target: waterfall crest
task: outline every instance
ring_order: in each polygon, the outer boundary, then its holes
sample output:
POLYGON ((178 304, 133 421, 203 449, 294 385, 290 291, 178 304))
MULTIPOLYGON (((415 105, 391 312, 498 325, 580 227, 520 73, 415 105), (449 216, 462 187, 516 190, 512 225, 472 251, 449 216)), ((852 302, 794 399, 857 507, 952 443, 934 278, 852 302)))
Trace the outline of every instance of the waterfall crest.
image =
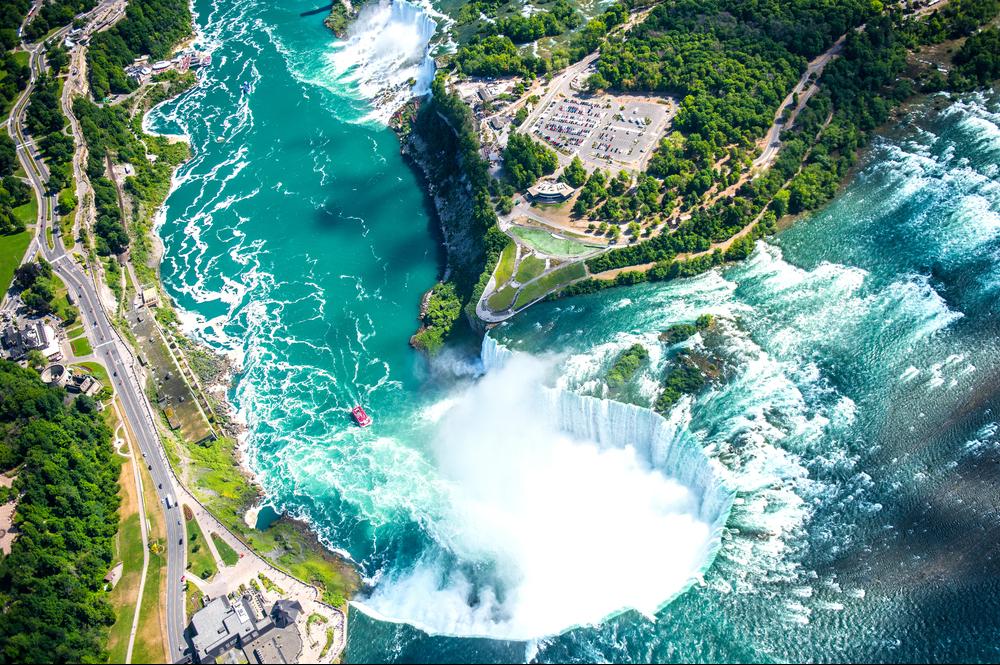
MULTIPOLYGON (((543 388, 543 394, 547 402, 545 411, 552 414, 557 428, 579 439, 593 441, 606 449, 632 446, 649 465, 692 489, 701 499, 700 518, 712 524, 717 532, 725 525, 733 499, 733 493, 724 483, 699 445, 686 430, 686 418, 684 412, 667 419, 648 408, 579 394, 558 388, 543 388)), ((481 347, 481 360, 487 373, 501 368, 515 354, 486 334, 481 347)))
POLYGON ((364 6, 345 39, 337 43, 333 52, 328 57, 334 78, 353 87, 359 96, 369 101, 374 108, 369 118, 385 121, 410 98, 428 93, 436 70, 430 52, 430 42, 437 29, 437 24, 431 14, 431 9, 407 0, 382 1, 364 6))

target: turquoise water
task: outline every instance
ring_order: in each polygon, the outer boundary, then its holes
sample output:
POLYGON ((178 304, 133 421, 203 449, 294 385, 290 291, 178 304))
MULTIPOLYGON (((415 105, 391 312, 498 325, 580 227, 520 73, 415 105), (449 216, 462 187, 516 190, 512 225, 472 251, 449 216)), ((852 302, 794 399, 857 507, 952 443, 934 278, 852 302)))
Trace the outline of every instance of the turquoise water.
POLYGON ((375 28, 338 49, 310 4, 196 0, 194 9, 215 62, 198 88, 157 110, 149 120, 156 130, 189 134, 196 157, 182 168, 162 221, 164 283, 186 313, 188 327, 244 365, 230 397, 248 424, 247 455, 276 508, 309 520, 326 543, 355 559, 371 588, 353 612, 348 662, 575 661, 996 660, 998 643, 997 484, 1000 351, 997 344, 1000 241, 1000 101, 994 96, 971 96, 914 109, 905 123, 877 140, 851 186, 826 210, 759 247, 744 264, 676 283, 639 286, 535 307, 493 333, 482 356, 454 350, 430 365, 408 348, 420 297, 440 270, 433 222, 416 179, 399 157, 397 140, 371 117, 386 115, 378 89, 422 73, 426 17, 410 5, 366 17, 375 28), (619 350, 641 340, 652 357, 627 394, 638 405, 651 403, 671 352, 657 338, 666 326, 707 312, 719 317, 717 329, 688 343, 718 359, 724 377, 693 400, 682 400, 664 421, 643 408, 612 405, 601 377, 619 350), (365 431, 352 426, 347 410, 362 401, 376 422, 365 431))

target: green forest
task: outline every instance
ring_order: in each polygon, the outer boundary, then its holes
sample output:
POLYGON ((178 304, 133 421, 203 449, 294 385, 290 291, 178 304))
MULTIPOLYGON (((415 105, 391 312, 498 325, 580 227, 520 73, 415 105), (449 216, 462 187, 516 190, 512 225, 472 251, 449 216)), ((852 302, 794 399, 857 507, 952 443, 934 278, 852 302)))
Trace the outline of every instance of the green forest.
MULTIPOLYGON (((997 78, 997 30, 974 32, 998 14, 998 0, 956 0, 916 20, 878 0, 678 0, 659 3, 627 35, 619 29, 632 11, 649 5, 641 0, 620 0, 571 33, 567 43, 541 58, 514 42, 535 35, 541 28, 510 28, 504 2, 472 2, 463 13, 465 25, 475 28, 450 60, 457 75, 536 77, 600 49, 597 72, 587 81, 591 90, 670 94, 680 101, 673 129, 658 145, 643 175, 585 171, 572 163, 559 178, 581 188, 572 214, 594 220, 589 231, 619 238, 625 228, 629 243, 587 261, 591 274, 643 265, 651 269, 619 272, 613 280, 585 280, 566 287, 561 294, 585 293, 617 285, 688 276, 749 255, 757 239, 774 231, 779 218, 816 209, 831 199, 877 127, 886 122, 899 104, 919 91, 974 89, 997 78), (810 60, 830 49, 842 35, 844 42, 817 82, 819 89, 782 134, 781 149, 771 167, 750 181, 741 179, 761 149, 757 145, 810 60), (954 70, 947 80, 924 73, 911 78, 906 56, 919 46, 972 35, 955 53, 954 70), (490 29, 477 23, 480 12, 497 21, 490 29), (711 247, 740 234, 724 251, 711 247)), ((438 80, 429 107, 439 112, 437 120, 424 113, 414 128, 441 144, 443 134, 454 131, 453 152, 472 189, 476 222, 465 231, 480 238, 495 227, 484 205, 491 199, 502 213, 511 210, 510 188, 522 189, 555 170, 547 148, 517 134, 505 151, 506 178, 499 181, 486 177, 469 109, 438 80)), ((456 297, 470 308, 487 282, 495 257, 488 252, 477 285, 467 299, 462 284, 472 270, 457 274, 456 297)))
POLYGON ((187 0, 134 0, 129 2, 125 18, 110 29, 94 35, 87 53, 89 80, 93 97, 99 101, 111 94, 127 93, 135 89, 136 83, 125 75, 124 68, 142 55, 149 55, 152 60, 167 58, 175 46, 193 31, 192 22, 187 0))
POLYGON ((117 528, 119 462, 112 451, 111 433, 98 414, 95 401, 84 395, 67 404, 64 390, 43 385, 36 372, 0 360, 0 470, 18 469, 13 489, 17 496, 15 527, 20 531, 9 556, 0 555, 0 663, 52 662, 103 662, 108 657, 104 650, 107 629, 116 619, 106 598, 103 579, 112 564, 112 544, 117 528))
MULTIPOLYGON (((100 106, 82 97, 74 98, 73 112, 78 119, 89 149, 87 171, 95 196, 96 220, 95 227, 97 252, 101 255, 118 254, 130 246, 130 240, 114 183, 107 175, 107 160, 109 155, 115 163, 130 163, 136 172, 125 180, 125 188, 137 205, 157 203, 165 197, 173 168, 188 157, 188 149, 185 143, 171 144, 166 138, 149 136, 142 141, 137 137, 141 131, 138 118, 130 118, 127 110, 118 106, 100 106), (158 157, 153 163, 145 157, 147 149, 158 157)), ((145 232, 140 228, 135 236, 144 248, 145 232)), ((138 217, 138 210, 133 210, 133 219, 138 217)))
POLYGON ((0 234, 8 234, 17 233, 24 230, 26 224, 14 214, 13 209, 28 203, 34 196, 29 186, 22 180, 14 175, 18 167, 18 162, 14 143, 7 133, 1 133, 0 138, 0 234))
POLYGON ((31 5, 31 0, 5 0, 0 6, 0 50, 9 51, 19 44, 18 31, 31 5))
POLYGON ((453 60, 458 71, 467 74, 481 76, 517 75, 532 78, 564 67, 582 58, 594 49, 607 34, 626 20, 630 9, 647 4, 648 0, 620 0, 606 9, 602 14, 574 32, 567 46, 553 48, 547 56, 534 55, 529 48, 519 48, 518 45, 533 41, 545 36, 554 36, 571 32, 580 25, 582 19, 566 0, 555 0, 547 5, 540 3, 544 10, 528 17, 512 14, 491 22, 478 19, 480 10, 489 20, 497 15, 499 7, 507 3, 472 3, 461 13, 475 28, 471 37, 463 41, 453 60))
MULTIPOLYGON (((792 26, 795 16, 812 16, 816 0, 780 4, 791 9, 768 22, 750 11, 756 4, 740 5, 741 14, 733 2, 695 3, 683 0, 660 7, 623 43, 606 47, 601 53, 618 53, 600 64, 599 75, 610 77, 607 85, 640 90, 646 85, 686 94, 676 124, 680 130, 663 139, 647 170, 663 187, 658 206, 656 185, 640 177, 637 187, 614 208, 607 205, 614 200, 603 184, 607 176, 593 174, 584 189, 578 215, 594 209, 598 218, 622 222, 634 214, 645 219, 657 212, 664 217, 686 208, 691 214, 673 233, 663 233, 641 243, 619 248, 588 261, 592 272, 657 262, 658 266, 647 273, 619 273, 616 284, 685 276, 749 254, 754 239, 772 231, 777 217, 813 210, 829 201, 875 129, 889 119, 891 112, 923 84, 904 77, 907 52, 922 43, 970 34, 980 21, 996 15, 997 3, 993 0, 949 4, 949 21, 932 14, 933 30, 898 14, 866 12, 861 5, 843 4, 839 18, 813 39, 799 43, 790 37, 797 31, 778 29, 781 16, 792 26), (761 135, 778 104, 755 111, 770 84, 748 79, 705 78, 716 83, 698 93, 701 77, 695 58, 685 58, 685 67, 695 67, 687 81, 674 71, 660 78, 660 64, 671 46, 664 36, 674 30, 712 34, 709 69, 726 73, 732 62, 748 58, 742 36, 729 41, 720 38, 732 21, 731 14, 748 23, 733 33, 760 30, 759 42, 771 50, 771 69, 762 70, 770 81, 784 75, 777 62, 799 63, 830 45, 845 22, 866 20, 864 31, 849 31, 841 55, 825 67, 820 89, 784 135, 777 162, 762 176, 743 184, 734 195, 706 205, 706 191, 734 183, 738 170, 712 165, 717 159, 745 167, 752 154, 752 138, 761 135), (725 252, 712 252, 684 262, 674 262, 677 254, 706 252, 714 242, 722 242, 753 223, 753 230, 725 252)), ((968 40, 956 55, 951 82, 958 89, 970 89, 996 77, 995 31, 989 30, 968 40)), ((565 293, 580 293, 609 286, 605 283, 585 282, 571 286, 565 293)), ((796 68, 785 81, 785 92, 799 75, 796 68)), ((798 26, 802 34, 809 32, 804 24, 798 26)), ((736 66, 733 71, 751 73, 736 66)))
POLYGON ((510 240, 499 230, 492 198, 501 186, 488 172, 487 164, 480 155, 480 146, 471 111, 460 97, 446 90, 444 73, 440 73, 432 84, 433 94, 429 102, 422 106, 413 122, 412 131, 423 139, 434 182, 467 188, 469 207, 456 226, 446 230, 464 251, 450 251, 448 259, 450 274, 448 282, 440 284, 433 289, 421 321, 421 330, 414 336, 413 345, 431 353, 441 348, 443 341, 463 312, 471 319, 475 318, 475 307, 486 286, 503 249, 510 240))

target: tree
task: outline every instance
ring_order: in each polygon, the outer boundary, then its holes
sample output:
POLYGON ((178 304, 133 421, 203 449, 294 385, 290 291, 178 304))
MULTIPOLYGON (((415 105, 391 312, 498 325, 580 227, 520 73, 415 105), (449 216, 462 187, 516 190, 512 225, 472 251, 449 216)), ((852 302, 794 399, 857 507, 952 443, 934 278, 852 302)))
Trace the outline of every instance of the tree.
POLYGON ((558 159, 554 151, 534 141, 525 134, 516 133, 511 135, 503 154, 505 170, 513 186, 517 189, 522 191, 533 185, 542 175, 553 174, 558 164, 558 159))
POLYGON ((513 208, 513 199, 509 196, 502 196, 498 199, 497 206, 497 212, 502 215, 510 214, 513 208))
POLYGON ((13 542, 9 556, 0 556, 0 595, 3 599, 3 619, 0 623, 3 662, 107 662, 105 647, 108 628, 116 619, 102 582, 113 561, 113 542, 118 526, 118 480, 120 465, 111 446, 111 433, 90 403, 80 398, 66 406, 66 391, 44 385, 36 373, 7 361, 0 361, 0 427, 8 434, 0 439, 0 468, 20 467, 13 487, 18 495, 17 523, 22 535, 13 542))
POLYGON ((573 157, 573 161, 566 167, 560 177, 560 180, 564 182, 571 187, 578 188, 585 184, 587 178, 587 174, 579 155, 573 157))
POLYGON ((39 371, 45 367, 48 363, 47 358, 38 349, 32 349, 27 354, 27 360, 28 366, 37 371, 39 371))
POLYGON ((8 176, 14 173, 18 164, 15 145, 13 141, 5 131, 0 134, 0 176, 8 176))

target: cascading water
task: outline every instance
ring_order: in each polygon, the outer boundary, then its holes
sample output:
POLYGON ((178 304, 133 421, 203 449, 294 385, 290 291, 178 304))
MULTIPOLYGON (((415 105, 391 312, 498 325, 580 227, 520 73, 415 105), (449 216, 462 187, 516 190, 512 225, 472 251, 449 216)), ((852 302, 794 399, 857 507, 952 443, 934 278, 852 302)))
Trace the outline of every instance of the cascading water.
POLYGON ((384 121, 409 98, 428 93, 435 69, 429 45, 437 27, 430 8, 404 0, 382 0, 377 3, 365 6, 352 26, 346 39, 336 44, 334 51, 326 56, 334 80, 348 84, 374 108, 368 117, 384 121))
POLYGON ((426 527, 437 542, 409 570, 380 581, 372 595, 359 607, 382 618, 409 623, 432 633, 523 640, 555 634, 578 625, 595 624, 620 611, 632 608, 651 616, 711 565, 733 499, 698 446, 679 426, 646 409, 543 386, 551 363, 527 355, 513 354, 487 336, 481 349, 486 376, 440 411, 433 446, 439 472, 449 487, 445 505, 426 527))

